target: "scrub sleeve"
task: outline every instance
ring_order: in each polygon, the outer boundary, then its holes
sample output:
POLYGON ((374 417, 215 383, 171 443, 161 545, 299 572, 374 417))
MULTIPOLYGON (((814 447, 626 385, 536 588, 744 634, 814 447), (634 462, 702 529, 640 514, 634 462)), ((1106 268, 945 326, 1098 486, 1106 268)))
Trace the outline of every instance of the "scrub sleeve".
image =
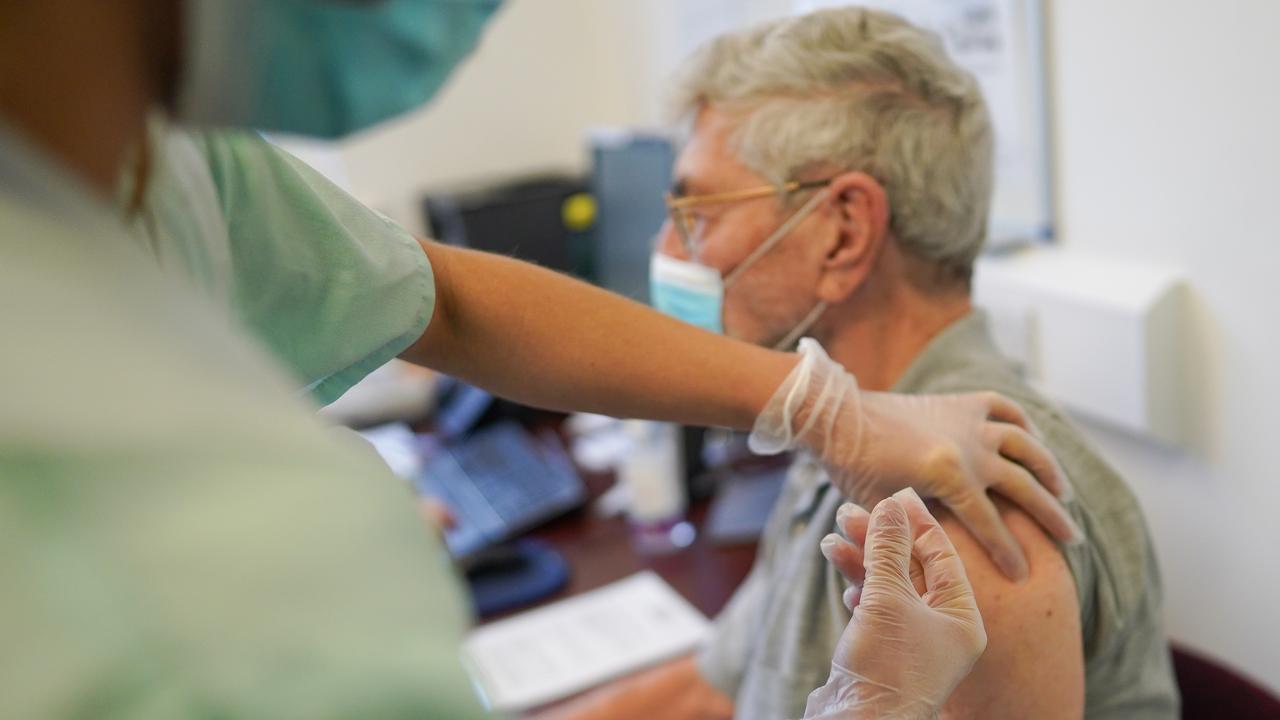
POLYGON ((193 138, 205 158, 225 227, 230 259, 230 301, 232 311, 322 405, 333 401, 370 372, 395 357, 421 336, 431 318, 435 301, 434 279, 426 254, 414 237, 379 213, 368 208, 301 161, 250 132, 210 132, 193 138))

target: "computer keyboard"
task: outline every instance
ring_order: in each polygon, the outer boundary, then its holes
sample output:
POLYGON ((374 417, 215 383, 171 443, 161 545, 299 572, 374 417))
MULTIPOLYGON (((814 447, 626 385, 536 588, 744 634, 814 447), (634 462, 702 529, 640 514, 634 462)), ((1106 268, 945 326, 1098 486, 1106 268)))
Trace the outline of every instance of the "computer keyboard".
POLYGON ((444 533, 446 541, 454 557, 463 559, 579 505, 585 497, 585 488, 555 437, 537 439, 516 423, 504 422, 482 430, 442 452, 428 462, 415 484, 421 493, 439 498, 449 506, 456 518, 456 527, 444 533))

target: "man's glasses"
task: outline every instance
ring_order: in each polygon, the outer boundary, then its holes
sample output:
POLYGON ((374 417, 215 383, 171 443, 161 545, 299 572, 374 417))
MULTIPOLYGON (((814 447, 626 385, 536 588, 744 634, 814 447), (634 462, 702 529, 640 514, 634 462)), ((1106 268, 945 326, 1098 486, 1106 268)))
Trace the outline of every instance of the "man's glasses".
POLYGON ((770 197, 785 197, 800 191, 823 187, 830 183, 832 178, 816 180, 787 182, 781 185, 770 185, 720 193, 696 195, 679 195, 668 192, 665 197, 668 214, 688 257, 695 258, 699 257, 703 219, 696 217, 696 209, 709 206, 729 204, 770 197))

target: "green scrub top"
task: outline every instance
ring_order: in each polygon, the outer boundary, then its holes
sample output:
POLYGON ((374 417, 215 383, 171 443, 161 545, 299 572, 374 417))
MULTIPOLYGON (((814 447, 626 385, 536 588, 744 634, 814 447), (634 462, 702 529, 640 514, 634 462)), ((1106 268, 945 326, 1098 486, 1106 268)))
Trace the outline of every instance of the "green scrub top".
POLYGON ((344 198, 287 157, 246 136, 184 141, 193 178, 204 163, 209 182, 168 188, 175 223, 184 219, 177 193, 193 194, 188 221, 216 227, 219 214, 254 231, 223 246, 187 241, 164 244, 124 226, 118 206, 95 199, 78 181, 12 131, 0 127, 0 383, 0 717, 265 718, 413 717, 458 720, 483 716, 458 657, 468 616, 449 559, 415 512, 409 492, 359 439, 321 424, 298 382, 330 395, 420 331, 430 310, 430 280, 404 236, 344 198), (416 301, 393 299, 386 322, 370 318, 380 293, 416 293, 416 301), (374 280, 361 299, 360 278, 374 280))
POLYGON ((374 369, 393 358, 420 336, 430 320, 435 298, 432 271, 420 244, 399 226, 355 200, 309 166, 251 132, 187 133, 167 128, 159 121, 151 123, 153 170, 144 211, 135 215, 135 230, 163 266, 188 278, 217 304, 224 305, 321 405, 331 402, 374 369))

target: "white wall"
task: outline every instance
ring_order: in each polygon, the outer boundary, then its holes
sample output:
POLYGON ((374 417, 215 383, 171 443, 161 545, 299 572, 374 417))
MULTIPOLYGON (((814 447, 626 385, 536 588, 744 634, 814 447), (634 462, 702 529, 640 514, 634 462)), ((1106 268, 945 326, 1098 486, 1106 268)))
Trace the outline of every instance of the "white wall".
MULTIPOLYGON (((1133 484, 1147 512, 1164 571, 1171 634, 1229 660, 1280 690, 1280 473, 1277 469, 1280 423, 1280 321, 1280 221, 1280 91, 1275 76, 1280 54, 1273 37, 1280 24, 1280 2, 1270 0, 1045 0, 1049 4, 1057 198, 1062 243, 1094 254, 1180 265, 1186 269, 1194 294, 1190 365, 1198 383, 1187 390, 1202 419, 1192 448, 1175 451, 1093 427, 1089 432, 1133 484)), ((660 118, 659 99, 670 68, 710 27, 759 19, 786 10, 786 0, 517 0, 501 12, 479 51, 431 108, 347 144, 345 156, 356 191, 410 224, 417 222, 416 196, 422 188, 550 167, 583 167, 585 127, 605 123, 652 123, 660 118)))
POLYGON ((1280 59, 1274 31, 1280 24, 1280 2, 1269 0, 1052 0, 1050 16, 1054 66, 1057 199, 1064 245, 1091 253, 1177 264, 1186 270, 1195 296, 1190 341, 1199 346, 1190 359, 1200 386, 1188 389, 1202 415, 1199 435, 1190 450, 1173 451, 1095 429, 1092 435, 1138 491, 1155 535, 1167 589, 1168 626, 1171 634, 1232 661, 1276 689, 1280 687, 1280 456, 1280 381, 1276 370, 1280 352, 1280 221, 1280 93, 1275 75, 1280 59))

